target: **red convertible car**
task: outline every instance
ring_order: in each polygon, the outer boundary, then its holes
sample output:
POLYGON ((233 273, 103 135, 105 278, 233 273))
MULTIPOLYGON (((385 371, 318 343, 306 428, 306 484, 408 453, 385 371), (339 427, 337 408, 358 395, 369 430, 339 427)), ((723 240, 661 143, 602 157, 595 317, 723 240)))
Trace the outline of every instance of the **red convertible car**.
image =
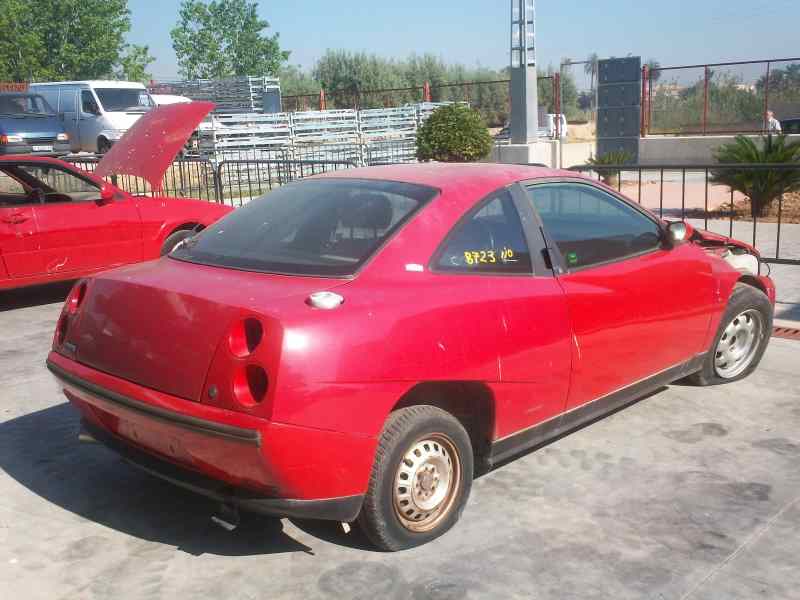
POLYGON ((441 535, 458 520, 470 492, 473 474, 594 419, 675 380, 688 377, 698 384, 728 383, 747 376, 758 364, 770 337, 775 291, 753 247, 679 223, 665 223, 609 188, 573 173, 524 166, 423 164, 348 170, 287 185, 225 217, 160 260, 121 268, 78 282, 65 303, 47 364, 82 417, 86 436, 102 441, 145 470, 220 501, 229 524, 234 524, 238 508, 285 516, 357 521, 376 546, 393 551, 422 543, 441 535))
POLYGON ((196 228, 208 226, 229 212, 232 208, 200 200, 134 196, 105 181, 101 176, 116 174, 138 175, 150 182, 154 190, 158 190, 165 172, 197 124, 214 105, 208 103, 194 103, 155 109, 139 121, 102 160, 93 174, 58 159, 26 156, 0 156, 0 290, 73 279, 107 268, 154 258, 169 251, 196 228))

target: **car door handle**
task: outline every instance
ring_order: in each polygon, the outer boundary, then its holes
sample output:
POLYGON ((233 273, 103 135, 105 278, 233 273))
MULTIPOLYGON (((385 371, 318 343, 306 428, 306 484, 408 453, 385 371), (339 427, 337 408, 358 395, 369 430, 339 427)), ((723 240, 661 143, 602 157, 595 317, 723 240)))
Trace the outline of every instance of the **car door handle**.
POLYGON ((3 217, 2 221, 9 224, 18 224, 28 221, 29 217, 25 215, 20 213, 21 214, 13 214, 6 217, 3 217))

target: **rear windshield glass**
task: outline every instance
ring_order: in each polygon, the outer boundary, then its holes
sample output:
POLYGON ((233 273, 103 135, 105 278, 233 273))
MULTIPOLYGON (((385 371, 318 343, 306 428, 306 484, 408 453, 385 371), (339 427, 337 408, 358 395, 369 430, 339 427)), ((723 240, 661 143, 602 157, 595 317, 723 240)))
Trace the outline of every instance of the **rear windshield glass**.
POLYGON ((263 272, 299 275, 346 276, 354 274, 376 249, 416 211, 439 192, 430 187, 398 182, 344 179, 321 179, 298 182, 285 186, 247 204, 176 248, 171 254, 173 258, 211 265, 263 272))
POLYGON ((149 110, 153 105, 152 99, 144 89, 136 88, 94 88, 97 95, 103 108, 107 112, 141 112, 149 110))
POLYGON ((29 115, 40 115, 45 116, 54 114, 52 109, 42 96, 29 94, 0 94, 0 114, 9 115, 18 115, 22 116, 29 115))

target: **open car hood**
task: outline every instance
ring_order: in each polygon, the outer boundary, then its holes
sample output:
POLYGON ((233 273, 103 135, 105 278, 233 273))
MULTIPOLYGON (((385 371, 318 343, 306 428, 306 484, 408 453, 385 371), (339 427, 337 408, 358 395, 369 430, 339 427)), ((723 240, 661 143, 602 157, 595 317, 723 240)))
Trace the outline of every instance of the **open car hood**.
POLYGON ((112 147, 99 163, 95 171, 96 176, 104 177, 115 174, 141 177, 149 183, 155 192, 161 189, 164 175, 178 153, 202 120, 216 106, 211 102, 192 102, 187 103, 167 105, 154 108, 142 116, 112 147))

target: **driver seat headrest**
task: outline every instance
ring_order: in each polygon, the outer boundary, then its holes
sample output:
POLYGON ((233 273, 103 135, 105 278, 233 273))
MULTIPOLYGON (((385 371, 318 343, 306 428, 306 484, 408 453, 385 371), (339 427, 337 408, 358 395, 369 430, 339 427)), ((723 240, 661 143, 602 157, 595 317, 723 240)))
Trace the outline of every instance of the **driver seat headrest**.
POLYGON ((341 222, 344 227, 384 230, 390 226, 393 216, 393 209, 390 201, 384 194, 376 193, 362 193, 352 196, 341 216, 341 222))

